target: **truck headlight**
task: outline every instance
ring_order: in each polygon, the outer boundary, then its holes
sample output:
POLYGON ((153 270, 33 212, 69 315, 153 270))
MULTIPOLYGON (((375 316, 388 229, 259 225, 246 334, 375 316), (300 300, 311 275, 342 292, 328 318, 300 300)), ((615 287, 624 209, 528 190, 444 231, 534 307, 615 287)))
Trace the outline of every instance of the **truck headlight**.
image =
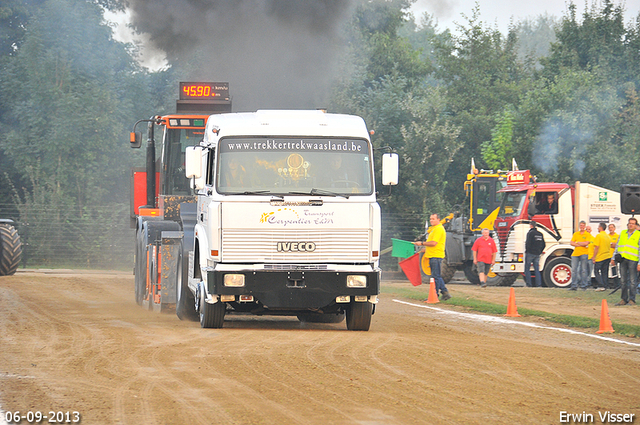
POLYGON ((224 277, 224 286, 229 287, 243 287, 245 284, 245 276, 242 274, 225 274, 224 277))
POLYGON ((366 287, 367 285, 367 277, 363 275, 348 275, 347 278, 347 287, 362 288, 366 287))

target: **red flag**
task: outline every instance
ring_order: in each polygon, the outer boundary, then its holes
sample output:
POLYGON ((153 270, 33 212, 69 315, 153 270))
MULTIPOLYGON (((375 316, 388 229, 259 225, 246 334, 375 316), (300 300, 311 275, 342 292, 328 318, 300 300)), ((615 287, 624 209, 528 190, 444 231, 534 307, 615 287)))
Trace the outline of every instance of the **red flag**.
POLYGON ((422 280, 420 268, 420 253, 417 253, 399 262, 401 268, 413 286, 417 286, 421 284, 422 280))

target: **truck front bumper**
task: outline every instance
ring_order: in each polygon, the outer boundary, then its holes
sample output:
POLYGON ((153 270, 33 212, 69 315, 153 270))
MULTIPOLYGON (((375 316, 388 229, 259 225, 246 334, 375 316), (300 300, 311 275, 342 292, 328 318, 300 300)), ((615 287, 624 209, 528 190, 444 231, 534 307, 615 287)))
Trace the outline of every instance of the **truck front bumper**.
POLYGON ((505 263, 495 263, 491 270, 495 273, 524 273, 524 263, 520 262, 509 262, 505 263))
MULTIPOLYGON (((213 295, 226 296, 235 296, 236 302, 251 296, 253 301, 258 302, 266 308, 273 309, 298 310, 320 309, 338 303, 353 300, 374 299, 380 293, 380 270, 366 271, 292 270, 208 270, 207 275, 208 292, 213 295), (347 285, 348 276, 362 276, 365 280, 365 287, 351 287, 347 285), (244 281, 244 286, 225 286, 225 275, 234 275, 233 282, 244 281), (238 279, 238 274, 243 276, 238 279)), ((362 282, 363 278, 355 278, 356 281, 362 282)))

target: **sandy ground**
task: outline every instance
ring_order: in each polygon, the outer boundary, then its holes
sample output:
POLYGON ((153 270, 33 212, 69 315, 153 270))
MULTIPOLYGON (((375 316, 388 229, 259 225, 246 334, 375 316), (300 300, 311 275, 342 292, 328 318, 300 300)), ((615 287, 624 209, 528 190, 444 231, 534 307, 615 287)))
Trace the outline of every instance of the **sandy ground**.
MULTIPOLYGON (((594 338, 594 330, 576 334, 518 325, 511 322, 541 323, 532 318, 486 321, 441 303, 434 306, 399 298, 384 290, 369 332, 348 332, 344 323, 304 325, 292 318, 229 317, 223 329, 203 330, 198 323, 180 321, 174 315, 151 313, 134 304, 132 275, 115 273, 21 273, 0 279, 0 408, 12 412, 79 412, 82 424, 324 424, 562 424, 562 414, 593 414, 593 423, 602 423, 598 413, 633 414, 635 424, 640 411, 640 340, 611 335, 612 340, 594 338)), ((581 300, 552 301, 543 292, 517 288, 518 307, 584 311, 599 317, 599 310, 581 300)), ((506 303, 509 288, 480 288, 467 285, 449 285, 453 296, 478 293, 489 301, 506 303)), ((619 307, 611 316, 622 315, 625 322, 639 324, 640 307, 619 307)), ((400 287, 409 283, 398 281, 383 283, 387 288, 400 287)))

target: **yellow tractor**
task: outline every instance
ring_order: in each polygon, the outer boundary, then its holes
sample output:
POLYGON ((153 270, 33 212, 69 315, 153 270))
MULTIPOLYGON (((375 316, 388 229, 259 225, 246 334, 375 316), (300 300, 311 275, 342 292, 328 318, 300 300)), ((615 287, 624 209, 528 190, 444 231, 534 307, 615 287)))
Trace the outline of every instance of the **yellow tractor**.
MULTIPOLYGON (((442 267, 442 275, 446 282, 452 278, 456 270, 462 270, 469 281, 475 284, 479 284, 479 279, 476 267, 473 262, 472 247, 475 241, 480 235, 483 228, 489 229, 493 237, 494 232, 493 223, 497 216, 501 201, 501 194, 497 192, 507 185, 507 176, 510 171, 476 169, 473 158, 470 171, 464 184, 465 196, 464 204, 455 206, 453 213, 443 219, 445 228, 447 232, 446 249, 446 257, 442 267)), ((510 286, 518 275, 510 274, 500 275, 490 272, 487 281, 488 285, 497 286, 510 286)), ((517 164, 512 160, 512 170, 517 170, 517 164)))

